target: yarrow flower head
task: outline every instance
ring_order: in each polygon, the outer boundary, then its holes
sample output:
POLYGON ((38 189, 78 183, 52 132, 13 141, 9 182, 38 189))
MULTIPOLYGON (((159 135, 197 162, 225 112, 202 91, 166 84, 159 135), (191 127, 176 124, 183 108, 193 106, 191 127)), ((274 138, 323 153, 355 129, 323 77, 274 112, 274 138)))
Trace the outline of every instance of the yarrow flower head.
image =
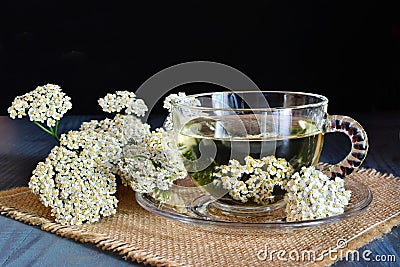
POLYGON ((184 92, 180 92, 177 94, 171 94, 165 98, 164 103, 164 108, 166 108, 170 113, 172 110, 172 103, 175 102, 173 103, 181 105, 184 104, 190 106, 199 106, 200 104, 199 100, 196 98, 192 96, 187 96, 184 92))
POLYGON ((229 161, 229 165, 223 165, 217 166, 212 176, 215 178, 214 183, 217 185, 221 184, 224 189, 228 190, 230 196, 235 200, 245 203, 249 201, 252 201, 259 204, 267 204, 275 201, 273 191, 276 185, 277 186, 281 187, 285 185, 293 172, 293 167, 283 158, 277 158, 273 156, 264 157, 260 159, 255 159, 248 155, 245 159, 245 164, 241 165, 237 160, 233 159, 229 161))
POLYGON ((30 120, 46 132, 50 134, 57 140, 59 140, 57 132, 59 122, 66 112, 72 108, 71 98, 63 92, 60 86, 52 84, 47 84, 42 86, 38 86, 36 89, 21 96, 17 96, 12 103, 12 104, 8 109, 9 116, 13 119, 28 116, 30 120))
POLYGON ((150 125, 142 122, 139 118, 129 115, 116 114, 116 116, 112 119, 106 118, 100 121, 94 120, 87 122, 82 123, 80 130, 86 130, 91 129, 103 134, 107 134, 116 138, 122 147, 126 145, 130 142, 137 144, 141 144, 146 134, 150 133, 150 125))
POLYGON ((146 105, 142 99, 137 99, 135 93, 128 91, 116 91, 114 94, 108 93, 105 97, 98 100, 99 105, 102 107, 103 111, 110 113, 119 113, 124 110, 124 114, 134 114, 138 116, 144 116, 148 109, 146 105))
POLYGON ((92 130, 86 130, 84 131, 71 131, 61 136, 60 145, 53 148, 44 162, 40 162, 35 169, 28 185, 34 193, 39 194, 42 202, 45 206, 51 207, 51 214, 55 217, 55 221, 65 225, 79 225, 83 223, 90 223, 98 221, 103 216, 109 216, 116 213, 118 199, 113 195, 116 191, 116 185, 115 176, 111 170, 112 163, 117 161, 122 151, 121 147, 111 145, 118 141, 113 137, 96 132, 92 130))
POLYGON ((138 144, 132 144, 125 147, 125 157, 120 161, 119 166, 125 183, 130 185, 136 191, 144 193, 154 193, 160 190, 167 190, 175 180, 185 178, 187 173, 185 169, 177 147, 170 132, 166 131, 161 127, 150 133, 145 135, 142 143, 138 144))
MULTIPOLYGON (((164 126, 166 130, 172 130, 173 128, 172 116, 171 115, 173 104, 189 106, 200 106, 200 101, 196 98, 192 96, 187 96, 184 92, 180 92, 177 94, 171 94, 165 98, 163 103, 164 103, 163 107, 167 110, 169 114, 166 119, 164 123, 164 126)), ((192 112, 194 111, 189 111, 192 112)), ((201 114, 196 114, 199 115, 201 114)))
MULTIPOLYGON (((81 129, 95 129, 100 132, 109 134, 119 140, 120 145, 123 149, 123 153, 115 169, 115 173, 119 175, 123 184, 131 187, 134 191, 138 191, 144 193, 153 193, 167 190, 176 179, 180 179, 186 177, 186 171, 170 131, 159 128, 154 131, 150 131, 150 125, 142 122, 139 118, 129 115, 125 115, 117 114, 112 120, 106 119, 100 122, 94 121, 89 122, 82 125, 81 129)), ((145 115, 143 111, 147 111, 147 107, 143 108, 141 99, 136 99, 134 93, 118 90, 116 94, 109 94, 104 98, 98 101, 105 111, 112 112, 121 111, 125 108, 125 114, 145 115)))
POLYGON ((344 179, 337 177, 333 180, 319 170, 312 166, 313 167, 303 167, 300 171, 293 174, 292 178, 288 181, 284 187, 288 193, 285 196, 286 205, 287 221, 302 221, 322 218, 340 214, 344 212, 344 208, 349 202, 351 195, 351 191, 344 188, 344 179))

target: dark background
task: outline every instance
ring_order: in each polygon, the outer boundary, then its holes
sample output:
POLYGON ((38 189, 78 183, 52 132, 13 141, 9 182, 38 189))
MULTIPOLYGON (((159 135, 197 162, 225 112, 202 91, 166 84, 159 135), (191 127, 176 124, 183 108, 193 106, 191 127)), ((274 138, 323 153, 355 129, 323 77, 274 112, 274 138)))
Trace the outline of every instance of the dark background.
MULTIPOLYGON (((179 63, 201 60, 219 62, 235 68, 249 76, 260 88, 314 92, 326 95, 330 98, 329 113, 400 110, 398 103, 400 85, 399 78, 399 56, 400 32, 399 21, 395 19, 395 9, 382 1, 300 1, 226 2, 188 1, 184 2, 168 1, 127 1, 125 5, 117 1, 16 1, 3 1, 0 10, 0 88, 1 92, 0 115, 7 115, 7 109, 14 98, 47 83, 59 84, 72 99, 73 109, 67 114, 103 114, 96 100, 109 92, 124 90, 136 91, 141 84, 157 72, 179 63)), ((207 84, 190 84, 174 89, 190 93, 217 89, 207 84)), ((159 105, 153 112, 164 112, 159 105)))

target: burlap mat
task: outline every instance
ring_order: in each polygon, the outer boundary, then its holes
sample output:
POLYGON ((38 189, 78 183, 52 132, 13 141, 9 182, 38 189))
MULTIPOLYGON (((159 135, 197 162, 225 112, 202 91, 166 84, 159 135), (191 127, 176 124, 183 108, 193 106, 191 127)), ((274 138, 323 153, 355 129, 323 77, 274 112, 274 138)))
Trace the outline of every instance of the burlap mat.
POLYGON ((389 174, 382 174, 370 169, 360 169, 352 174, 351 178, 362 182, 370 187, 373 193, 373 201, 367 210, 353 218, 332 224, 289 232, 260 232, 241 234, 227 230, 226 233, 209 231, 197 226, 182 223, 157 216, 141 208, 135 201, 134 193, 130 188, 122 186, 118 188, 119 205, 117 214, 111 217, 105 218, 98 223, 72 227, 59 225, 52 220, 49 209, 43 206, 36 195, 32 194, 28 188, 21 188, 0 192, 0 210, 2 214, 31 225, 40 226, 42 230, 48 231, 67 238, 71 238, 81 242, 92 242, 103 249, 117 253, 126 259, 152 265, 163 266, 258 266, 262 265, 291 266, 307 265, 314 266, 326 266, 332 264, 341 257, 389 231, 394 226, 400 224, 400 178, 389 174), (286 254, 276 254, 280 251, 286 251, 286 254))

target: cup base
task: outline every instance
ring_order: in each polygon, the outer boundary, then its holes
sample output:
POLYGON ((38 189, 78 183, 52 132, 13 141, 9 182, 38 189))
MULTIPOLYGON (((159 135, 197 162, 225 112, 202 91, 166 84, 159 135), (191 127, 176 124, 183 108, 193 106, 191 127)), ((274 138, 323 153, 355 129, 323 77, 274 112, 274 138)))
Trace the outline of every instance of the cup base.
POLYGON ((193 200, 190 206, 190 210, 196 214, 196 215, 206 219, 218 220, 231 221, 229 220, 236 221, 241 218, 245 219, 262 217, 265 218, 272 217, 276 218, 277 214, 282 213, 282 217, 284 214, 285 201, 283 199, 279 200, 274 203, 266 205, 255 206, 235 205, 227 204, 218 200, 216 200, 211 197, 207 195, 203 195, 193 200))

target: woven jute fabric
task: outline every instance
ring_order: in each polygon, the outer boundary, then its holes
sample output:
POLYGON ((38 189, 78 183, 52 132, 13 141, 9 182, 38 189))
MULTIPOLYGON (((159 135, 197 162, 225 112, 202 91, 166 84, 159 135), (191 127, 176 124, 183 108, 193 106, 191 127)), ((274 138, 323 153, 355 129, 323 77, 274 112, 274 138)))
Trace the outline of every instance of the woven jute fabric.
POLYGON ((133 190, 127 187, 120 186, 117 191, 119 202, 117 214, 103 219, 97 223, 78 226, 63 226, 54 222, 49 209, 43 206, 39 200, 27 187, 0 192, 0 210, 1 214, 34 226, 39 226, 43 230, 82 242, 91 242, 104 250, 113 251, 126 259, 156 266, 261 266, 265 265, 282 266, 328 266, 358 248, 390 231, 393 226, 400 224, 400 178, 389 174, 383 174, 371 169, 360 169, 351 175, 351 179, 355 179, 369 186, 373 193, 373 200, 369 207, 357 216, 335 223, 293 231, 282 232, 260 231, 241 233, 237 231, 215 231, 198 226, 179 222, 158 216, 141 208, 136 202, 133 190), (285 250, 286 254, 278 254, 285 250))

